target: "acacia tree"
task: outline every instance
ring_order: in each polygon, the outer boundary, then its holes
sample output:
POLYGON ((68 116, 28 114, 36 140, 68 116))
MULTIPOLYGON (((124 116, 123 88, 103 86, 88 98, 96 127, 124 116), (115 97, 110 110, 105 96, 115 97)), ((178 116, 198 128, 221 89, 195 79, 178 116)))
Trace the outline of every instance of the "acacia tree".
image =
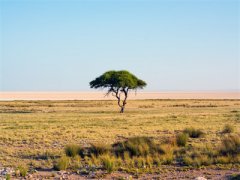
POLYGON ((125 106, 127 103, 128 94, 129 90, 135 90, 144 88, 147 84, 142 80, 137 78, 136 76, 125 70, 121 70, 123 71, 110 71, 106 72, 94 80, 90 82, 90 87, 95 89, 100 88, 107 88, 108 90, 106 95, 112 94, 112 95, 116 97, 118 101, 118 106, 121 108, 120 113, 124 113, 125 106), (121 99, 121 98, 121 94, 123 94, 125 98, 121 99))

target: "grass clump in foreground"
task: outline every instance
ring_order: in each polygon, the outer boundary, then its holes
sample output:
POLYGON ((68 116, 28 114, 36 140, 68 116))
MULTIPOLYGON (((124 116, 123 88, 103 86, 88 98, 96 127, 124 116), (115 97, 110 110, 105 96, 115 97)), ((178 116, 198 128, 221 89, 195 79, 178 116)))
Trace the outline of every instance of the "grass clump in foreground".
POLYGON ((146 137, 133 137, 125 141, 116 143, 109 146, 97 144, 93 144, 89 147, 83 148, 77 145, 67 145, 65 148, 65 155, 56 162, 53 169, 60 170, 67 170, 65 169, 70 168, 74 165, 72 164, 76 165, 76 158, 79 157, 81 162, 82 163, 78 162, 79 168, 85 166, 94 168, 98 167, 103 169, 110 173, 116 169, 123 167, 128 169, 145 168, 150 168, 154 166, 158 166, 162 164, 171 164, 173 160, 173 148, 171 145, 161 144, 157 144, 152 138, 146 137))
POLYGON ((19 166, 16 170, 15 175, 16 173, 16 176, 26 177, 26 176, 28 172, 28 168, 24 166, 19 166))
POLYGON ((60 170, 66 170, 69 166, 70 161, 68 157, 64 156, 62 157, 55 163, 53 169, 54 167, 54 169, 59 171, 60 170))
POLYGON ((118 156, 119 156, 123 157, 124 153, 129 153, 129 154, 131 157, 136 156, 142 156, 146 157, 147 155, 158 154, 164 154, 164 153, 163 149, 150 138, 148 137, 132 137, 134 138, 129 138, 128 140, 114 144, 113 147, 114 153, 118 156))
POLYGON ((240 140, 239 135, 230 135, 223 138, 221 145, 216 148, 208 145, 196 147, 187 144, 189 135, 186 133, 181 133, 176 136, 174 143, 170 137, 171 143, 167 143, 168 141, 161 143, 156 143, 151 137, 132 137, 127 140, 113 144, 110 146, 106 146, 98 144, 92 144, 90 147, 82 148, 76 145, 68 145, 65 149, 65 155, 57 161, 54 167, 57 170, 65 170, 68 168, 72 168, 77 169, 83 167, 90 167, 94 169, 101 169, 105 170, 109 173, 119 169, 127 171, 140 172, 138 171, 150 172, 154 169, 162 165, 169 165, 176 163, 186 166, 198 167, 219 164, 240 163, 240 140), (70 159, 66 156, 72 157, 70 159))
POLYGON ((199 148, 193 147, 188 147, 184 150, 186 151, 181 154, 183 161, 182 163, 187 166, 191 166, 196 167, 205 166, 215 164, 239 164, 240 162, 240 136, 238 135, 229 135, 231 136, 224 137, 222 140, 221 145, 216 148, 214 148, 210 146, 204 146, 199 148))
POLYGON ((107 170, 108 173, 110 173, 114 171, 115 165, 115 161, 114 157, 112 157, 108 155, 105 155, 101 157, 102 164, 104 169, 107 170))
POLYGON ((185 133, 181 133, 179 134, 178 134, 176 138, 177 144, 179 146, 186 146, 189 136, 189 135, 185 133))
POLYGON ((223 155, 235 156, 239 154, 240 154, 240 136, 238 135, 230 135, 228 136, 223 138, 221 147, 220 148, 220 153, 223 155))

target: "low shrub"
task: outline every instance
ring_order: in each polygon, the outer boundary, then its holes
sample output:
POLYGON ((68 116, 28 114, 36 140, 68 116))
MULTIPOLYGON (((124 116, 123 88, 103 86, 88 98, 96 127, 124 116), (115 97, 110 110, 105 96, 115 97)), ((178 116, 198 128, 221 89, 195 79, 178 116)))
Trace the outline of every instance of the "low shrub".
POLYGON ((66 156, 70 157, 74 157, 79 154, 80 148, 81 150, 80 146, 72 144, 71 145, 67 145, 65 148, 65 152, 66 156))
POLYGON ((204 136, 204 132, 199 129, 196 129, 192 127, 190 128, 185 128, 183 132, 189 135, 189 137, 194 138, 199 138, 204 136))
POLYGON ((60 170, 66 170, 68 168, 69 164, 69 158, 65 156, 63 156, 63 158, 62 156, 54 166, 53 169, 54 167, 54 169, 59 171, 60 170))
POLYGON ((193 164, 192 165, 196 167, 205 166, 211 165, 213 162, 213 160, 207 156, 206 155, 202 155, 193 159, 193 164))
POLYGON ((87 167, 92 169, 101 168, 109 173, 117 169, 136 172, 135 170, 145 172, 151 172, 153 169, 162 165, 169 165, 174 163, 178 163, 183 165, 196 167, 207 166, 213 164, 227 164, 231 163, 235 164, 240 162, 240 139, 239 135, 231 135, 225 136, 222 140, 222 144, 218 147, 210 145, 203 145, 199 144, 196 146, 186 145, 188 141, 189 135, 191 133, 196 135, 195 131, 187 129, 187 131, 177 134, 176 138, 163 141, 161 144, 156 143, 152 138, 146 137, 135 137, 107 146, 100 144, 93 144, 89 147, 81 148, 76 145, 69 145, 65 147, 65 152, 66 156, 64 156, 57 161, 54 166, 54 169, 59 170, 73 169, 76 170, 82 167, 87 167), (179 147, 175 147, 177 143, 179 147))
POLYGON ((169 165, 173 163, 174 158, 173 154, 164 154, 166 155, 162 155, 160 159, 161 160, 161 164, 165 165, 169 165))
POLYGON ((238 155, 240 154, 240 136, 238 135, 230 135, 228 136, 223 138, 222 140, 222 144, 220 148, 220 154, 225 155, 229 155, 233 156, 238 155))
POLYGON ((200 149, 193 149, 192 152, 188 152, 188 153, 184 155, 183 160, 183 164, 189 166, 199 167, 205 165, 203 166, 207 166, 213 163, 213 158, 209 156, 208 155, 203 153, 200 149))
POLYGON ((117 156, 123 156, 124 152, 128 152, 131 157, 136 156, 145 156, 156 153, 163 154, 164 152, 160 146, 161 145, 157 145, 151 138, 147 137, 132 137, 134 138, 129 138, 127 141, 114 144, 113 147, 114 151, 117 156))
POLYGON ((101 155, 106 154, 109 152, 110 152, 110 147, 108 145, 100 144, 92 144, 90 148, 89 147, 89 151, 90 155, 94 155, 97 156, 101 155))
POLYGON ((185 156, 184 158, 183 156, 182 162, 183 160, 183 164, 187 166, 191 166, 193 163, 193 159, 191 157, 187 156, 185 156))
POLYGON ((226 134, 227 133, 233 133, 234 131, 234 126, 230 125, 231 124, 226 124, 223 129, 222 132, 222 133, 226 134))
POLYGON ((176 140, 178 146, 186 146, 186 144, 188 140, 189 135, 185 133, 181 133, 177 135, 176 140))
POLYGON ((231 157, 227 156, 218 156, 217 158, 216 156, 215 163, 218 164, 227 164, 231 162, 231 157))

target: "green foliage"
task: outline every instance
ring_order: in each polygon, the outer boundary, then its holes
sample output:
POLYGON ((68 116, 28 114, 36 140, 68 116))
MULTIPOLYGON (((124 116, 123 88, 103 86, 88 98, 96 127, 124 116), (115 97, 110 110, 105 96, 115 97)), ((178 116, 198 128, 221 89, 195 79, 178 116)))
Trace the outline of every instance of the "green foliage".
POLYGON ((65 148, 65 154, 69 157, 74 157, 79 154, 80 149, 81 150, 80 146, 72 144, 71 145, 67 145, 65 148))
POLYGON ((198 129, 196 129, 192 127, 190 128, 188 128, 184 129, 184 133, 188 134, 190 136, 188 137, 195 138, 199 138, 204 136, 204 132, 198 129))
POLYGON ((222 145, 220 149, 220 153, 224 155, 232 155, 230 156, 239 155, 240 153, 240 136, 238 135, 230 135, 228 136, 223 138, 222 141, 222 145))
POLYGON ((59 171, 60 170, 66 170, 68 168, 69 164, 69 158, 65 156, 63 156, 63 158, 62 156, 54 166, 54 169, 59 171))
POLYGON ((142 88, 146 86, 146 83, 142 80, 137 78, 136 76, 125 70, 121 70, 123 71, 110 71, 106 72, 102 75, 98 77, 94 80, 90 82, 90 87, 93 88, 113 88, 111 87, 120 88, 126 88, 133 89, 142 88))
POLYGON ((123 113, 124 111, 128 95, 129 90, 137 89, 141 89, 147 85, 143 80, 137 78, 136 76, 125 70, 121 70, 123 71, 110 71, 106 72, 102 75, 98 77, 94 80, 90 82, 90 87, 93 88, 108 88, 108 90, 107 94, 109 94, 111 93, 117 98, 118 102, 118 106, 121 108, 120 113, 123 113), (121 100, 121 93, 125 94, 124 95, 124 99, 121 100))
POLYGON ((28 169, 27 168, 23 166, 20 166, 16 169, 19 171, 19 175, 23 177, 25 177, 27 175, 28 169))
POLYGON ((126 152, 128 152, 131 157, 134 156, 146 156, 150 154, 159 153, 163 154, 164 153, 160 146, 155 143, 151 138, 147 137, 132 137, 134 138, 129 138, 127 141, 114 144, 113 146, 115 150, 114 150, 117 155, 119 155, 124 156, 122 155, 126 152))
POLYGON ((7 174, 6 176, 6 180, 10 180, 11 178, 10 174, 7 174))
POLYGON ((224 127, 223 131, 221 132, 225 134, 228 133, 233 133, 234 131, 234 126, 230 125, 231 124, 226 124, 224 127))
POLYGON ((188 142, 189 135, 185 133, 179 133, 176 138, 177 145, 180 146, 186 146, 187 140, 188 142))

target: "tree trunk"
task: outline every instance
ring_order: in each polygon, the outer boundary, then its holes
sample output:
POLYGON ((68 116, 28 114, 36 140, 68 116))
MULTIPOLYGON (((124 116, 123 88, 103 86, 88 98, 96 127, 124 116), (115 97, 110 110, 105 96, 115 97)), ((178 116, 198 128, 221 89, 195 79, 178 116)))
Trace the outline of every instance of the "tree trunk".
POLYGON ((126 100, 127 102, 128 93, 128 89, 129 88, 120 90, 124 93, 125 97, 121 105, 121 100, 119 92, 120 91, 119 88, 115 91, 113 91, 115 94, 115 96, 118 100, 118 105, 121 109, 120 108, 120 113, 124 113, 125 107, 126 103, 127 104, 126 100))
POLYGON ((121 113, 123 113, 125 108, 125 104, 124 106, 121 106, 120 114, 121 113))

